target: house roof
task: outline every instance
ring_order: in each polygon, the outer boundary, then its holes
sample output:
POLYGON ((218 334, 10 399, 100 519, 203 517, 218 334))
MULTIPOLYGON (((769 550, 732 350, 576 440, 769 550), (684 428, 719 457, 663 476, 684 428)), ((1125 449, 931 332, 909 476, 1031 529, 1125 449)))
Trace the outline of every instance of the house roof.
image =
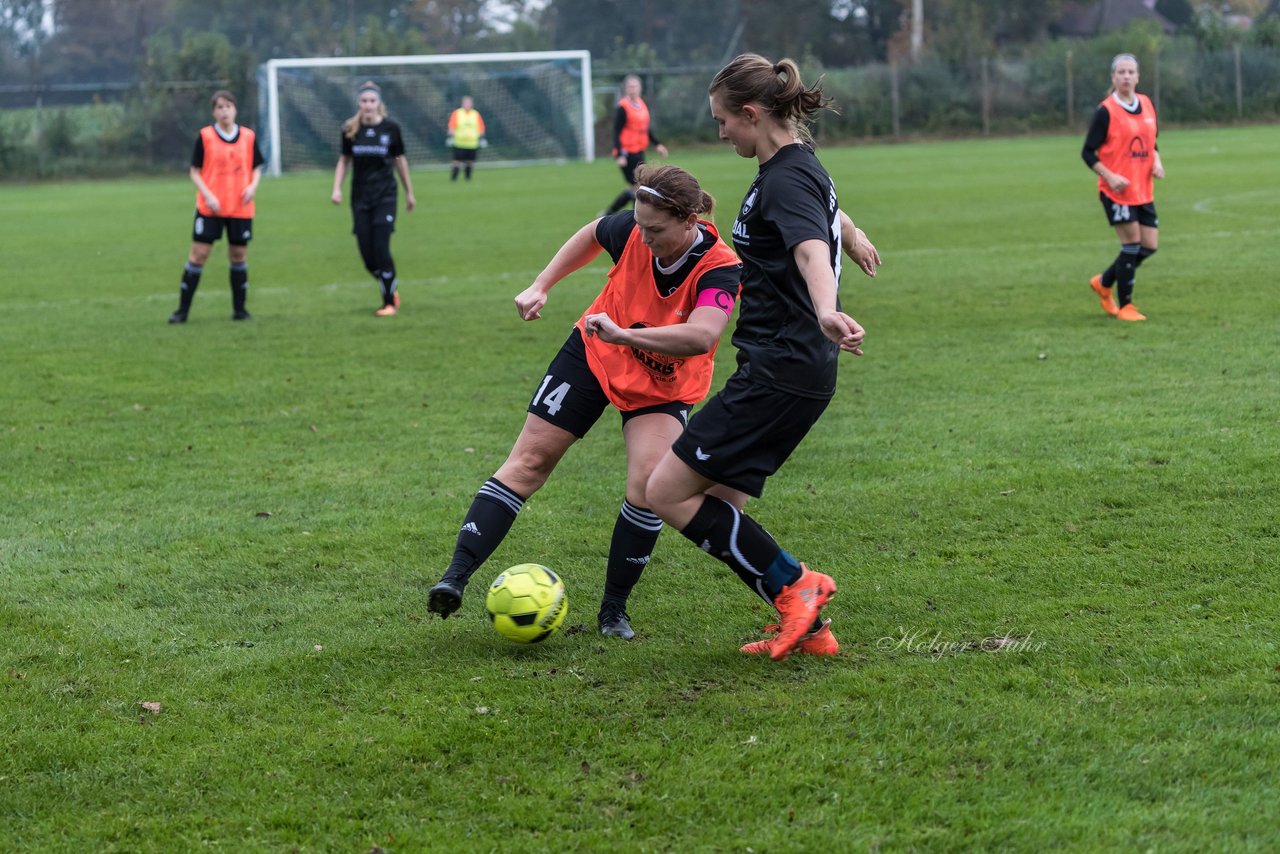
POLYGON ((1156 21, 1166 33, 1172 33, 1176 28, 1174 24, 1154 9, 1155 0, 1095 0, 1091 2, 1070 2, 1065 4, 1056 28, 1062 35, 1079 36, 1092 36, 1122 27, 1134 20, 1147 19, 1156 21))

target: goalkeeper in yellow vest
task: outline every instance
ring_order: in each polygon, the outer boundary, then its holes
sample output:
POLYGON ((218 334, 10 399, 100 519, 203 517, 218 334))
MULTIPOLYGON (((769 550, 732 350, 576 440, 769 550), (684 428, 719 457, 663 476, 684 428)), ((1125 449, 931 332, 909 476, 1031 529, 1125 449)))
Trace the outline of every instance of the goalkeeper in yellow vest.
POLYGON ((457 181, 460 170, 464 170, 467 181, 471 179, 473 167, 477 157, 478 149, 487 146, 485 135, 485 123, 480 113, 476 110, 471 96, 462 96, 460 107, 452 112, 448 121, 448 135, 447 142, 452 148, 451 181, 457 181))

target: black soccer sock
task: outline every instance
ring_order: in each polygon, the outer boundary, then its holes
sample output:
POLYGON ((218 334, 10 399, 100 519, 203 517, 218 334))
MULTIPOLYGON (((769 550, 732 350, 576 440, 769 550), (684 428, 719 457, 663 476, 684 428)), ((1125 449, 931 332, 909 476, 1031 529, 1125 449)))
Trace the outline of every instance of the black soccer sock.
POLYGON ((393 266, 389 269, 382 269, 377 276, 384 306, 393 304, 395 291, 397 286, 395 270, 393 266))
POLYGON ((634 201, 635 195, 633 190, 628 189, 619 194, 610 205, 606 212, 608 214, 616 213, 630 203, 634 201))
POLYGON ((188 312, 200 281, 203 265, 198 265, 188 261, 184 267, 180 289, 180 305, 178 310, 183 313, 188 312))
POLYGON ((456 181, 458 177, 459 173, 459 167, 454 166, 451 168, 450 179, 452 181, 456 181))
POLYGON ((706 494, 697 513, 681 533, 711 555, 728 565, 748 587, 770 604, 783 587, 799 578, 801 571, 799 564, 753 519, 722 500, 706 494))
POLYGON ((1115 264, 1116 271, 1117 305, 1123 307, 1131 302, 1134 288, 1136 267, 1141 247, 1137 242, 1130 244, 1122 244, 1121 252, 1117 257, 1115 264))
POLYGON ((467 164, 465 167, 465 179, 470 180, 472 176, 472 170, 473 168, 471 164, 467 164))
POLYGON ((502 542, 512 526, 525 500, 495 478, 490 478, 482 486, 476 495, 460 529, 452 559, 446 573, 468 579, 502 542))
POLYGON ((606 571, 603 600, 625 606, 630 593, 638 581, 649 560, 663 526, 661 519, 648 509, 639 508, 624 500, 614 527, 606 571))
POLYGON ((245 311, 248 286, 247 262, 231 262, 229 276, 233 305, 233 310, 237 312, 245 311))
POLYGON ((1141 265, 1146 259, 1155 254, 1159 250, 1156 248, 1151 248, 1144 246, 1142 246, 1139 251, 1138 255, 1135 260, 1135 268, 1141 265))

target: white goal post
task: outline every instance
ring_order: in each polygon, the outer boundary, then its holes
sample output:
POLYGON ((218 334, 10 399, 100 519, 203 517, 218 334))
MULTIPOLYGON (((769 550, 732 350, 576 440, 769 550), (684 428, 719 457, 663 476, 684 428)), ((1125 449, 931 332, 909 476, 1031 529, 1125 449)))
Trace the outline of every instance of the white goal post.
POLYGON ((583 50, 405 56, 377 56, 273 59, 259 67, 260 142, 270 176, 288 169, 331 168, 338 158, 340 125, 356 112, 357 86, 370 78, 380 85, 389 115, 401 125, 410 166, 449 163, 452 154, 446 143, 448 117, 464 95, 471 95, 485 123, 487 147, 481 157, 484 163, 528 163, 594 159, 595 140, 590 52, 583 50))

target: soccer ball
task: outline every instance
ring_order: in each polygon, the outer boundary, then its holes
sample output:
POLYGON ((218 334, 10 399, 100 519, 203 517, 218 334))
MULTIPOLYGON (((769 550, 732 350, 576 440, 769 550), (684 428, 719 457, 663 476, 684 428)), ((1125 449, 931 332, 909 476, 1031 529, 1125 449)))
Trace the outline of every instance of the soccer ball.
POLYGON ((511 567, 500 574, 491 584, 486 597, 485 607, 495 630, 506 638, 519 643, 538 643, 553 634, 564 622, 567 612, 567 597, 564 585, 560 578, 547 567, 531 563, 511 567))

